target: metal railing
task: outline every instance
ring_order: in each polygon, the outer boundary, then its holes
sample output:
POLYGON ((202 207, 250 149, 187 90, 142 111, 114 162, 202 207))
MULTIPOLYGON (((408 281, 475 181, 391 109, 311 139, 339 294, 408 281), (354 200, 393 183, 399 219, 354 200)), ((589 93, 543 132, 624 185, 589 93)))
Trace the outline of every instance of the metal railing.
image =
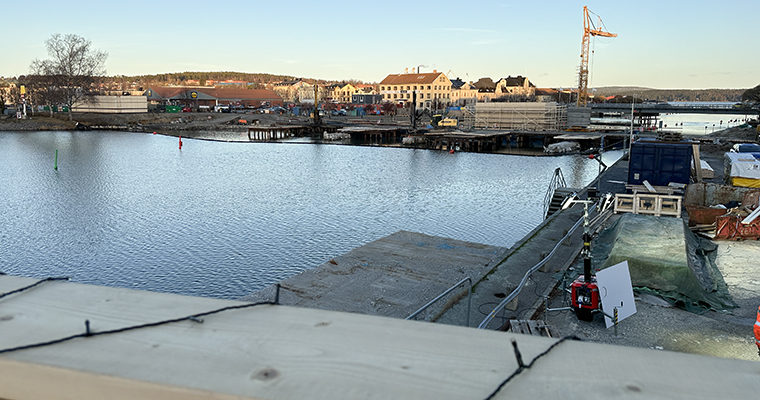
POLYGON ((466 277, 441 294, 413 313, 404 319, 409 320, 415 317, 455 289, 464 283, 469 281, 469 286, 467 294, 468 303, 467 307, 466 320, 466 324, 465 326, 469 327, 470 313, 471 303, 472 281, 471 277, 466 277))
POLYGON ((546 219, 548 216, 548 212, 555 190, 559 187, 566 187, 566 182, 562 173, 561 168, 557 167, 555 170, 545 194, 544 201, 544 205, 543 214, 546 219))
POLYGON ((562 239, 558 241, 557 245, 553 248, 551 252, 538 263, 528 270, 517 287, 497 305, 479 325, 477 329, 485 329, 488 324, 492 321, 499 312, 520 293, 530 275, 547 263, 564 241, 571 236, 578 227, 585 221, 583 217, 578 220, 562 239))

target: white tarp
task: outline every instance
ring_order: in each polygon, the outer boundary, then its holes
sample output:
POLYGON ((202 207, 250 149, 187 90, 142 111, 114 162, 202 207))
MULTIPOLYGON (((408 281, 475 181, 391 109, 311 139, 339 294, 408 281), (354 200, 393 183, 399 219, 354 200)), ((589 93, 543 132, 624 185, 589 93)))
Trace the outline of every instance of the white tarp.
POLYGON ((724 157, 726 178, 731 177, 736 177, 752 179, 760 179, 760 163, 751 153, 743 153, 727 152, 724 157))

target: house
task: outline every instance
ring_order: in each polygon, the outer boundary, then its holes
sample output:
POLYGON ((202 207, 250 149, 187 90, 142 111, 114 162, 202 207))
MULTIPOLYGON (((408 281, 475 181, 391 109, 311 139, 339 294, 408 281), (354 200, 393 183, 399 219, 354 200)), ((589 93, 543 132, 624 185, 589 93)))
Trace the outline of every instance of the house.
POLYGON ((525 77, 520 76, 514 77, 508 76, 507 78, 503 78, 496 82, 495 85, 494 92, 497 97, 510 96, 521 96, 530 97, 535 95, 535 86, 525 77))
POLYGON ((465 82, 458 78, 451 80, 452 85, 451 94, 451 104, 457 106, 465 106, 473 104, 477 102, 477 88, 470 82, 465 82))
POLYGON ((227 105, 248 108, 255 108, 265 104, 272 106, 277 105, 282 106, 284 100, 272 90, 264 89, 224 88, 199 88, 177 87, 151 87, 143 94, 148 98, 148 102, 152 104, 167 104, 186 105, 192 107, 212 107, 218 105, 227 105))
POLYGON ((278 95, 286 102, 292 102, 297 103, 306 98, 314 99, 314 91, 313 86, 299 79, 295 80, 284 81, 273 84, 272 91, 278 95))
POLYGON ((355 86, 357 90, 357 94, 371 95, 375 95, 378 94, 377 88, 375 85, 367 84, 357 84, 355 86))
POLYGON ((334 102, 341 103, 347 103, 351 102, 352 96, 358 92, 357 88, 350 84, 346 83, 342 83, 338 84, 334 84, 327 86, 327 97, 331 98, 334 102))
POLYGON ((477 90, 476 94, 478 102, 487 102, 492 100, 499 96, 495 95, 496 85, 491 78, 488 77, 480 78, 480 79, 472 84, 475 88, 477 90))
POLYGON ((547 88, 535 88, 535 102, 547 102, 558 101, 560 91, 555 89, 547 88))
POLYGON ((392 102, 399 104, 409 104, 415 96, 412 95, 416 92, 417 108, 437 109, 445 107, 451 103, 451 82, 445 74, 435 70, 431 73, 422 73, 408 72, 408 68, 403 74, 390 74, 380 82, 380 93, 383 97, 383 101, 392 102))

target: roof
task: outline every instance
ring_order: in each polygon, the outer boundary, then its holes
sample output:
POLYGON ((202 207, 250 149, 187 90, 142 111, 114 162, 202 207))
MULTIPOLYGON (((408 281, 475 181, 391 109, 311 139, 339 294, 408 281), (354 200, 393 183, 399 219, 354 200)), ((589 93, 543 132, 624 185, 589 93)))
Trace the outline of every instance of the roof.
POLYGON ((504 81, 507 87, 521 87, 525 85, 526 81, 528 81, 528 85, 531 87, 536 87, 531 83, 530 83, 527 77, 517 76, 518 77, 507 76, 509 77, 500 79, 500 81, 504 81))
POLYGON ((495 91, 496 84, 495 84, 491 78, 485 77, 480 79, 472 85, 480 91, 483 92, 491 92, 495 91))
POLYGON ((466 82, 462 81, 458 76, 456 79, 451 80, 452 88, 453 89, 459 89, 463 86, 464 86, 466 82))
POLYGON ((412 84, 432 84, 442 75, 446 76, 441 72, 434 72, 432 73, 426 73, 392 74, 388 75, 384 80, 379 83, 382 85, 389 85, 412 84))

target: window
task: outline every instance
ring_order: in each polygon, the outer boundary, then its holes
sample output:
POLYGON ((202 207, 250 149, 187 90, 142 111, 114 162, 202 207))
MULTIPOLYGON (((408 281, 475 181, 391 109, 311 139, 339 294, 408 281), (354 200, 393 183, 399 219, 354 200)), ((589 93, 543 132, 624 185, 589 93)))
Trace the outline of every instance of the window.
POLYGON ((429 84, 427 87, 427 90, 431 90, 431 86, 429 84))
POLYGON ((423 108, 424 107, 424 103, 422 102, 420 102, 419 105, 420 108, 423 108))
POLYGON ((413 90, 417 90, 417 86, 413 86, 413 90))
POLYGON ((429 93, 427 93, 427 98, 430 99, 431 98, 431 94, 429 93))
POLYGON ((410 86, 407 85, 406 88, 408 90, 410 90, 410 86))

